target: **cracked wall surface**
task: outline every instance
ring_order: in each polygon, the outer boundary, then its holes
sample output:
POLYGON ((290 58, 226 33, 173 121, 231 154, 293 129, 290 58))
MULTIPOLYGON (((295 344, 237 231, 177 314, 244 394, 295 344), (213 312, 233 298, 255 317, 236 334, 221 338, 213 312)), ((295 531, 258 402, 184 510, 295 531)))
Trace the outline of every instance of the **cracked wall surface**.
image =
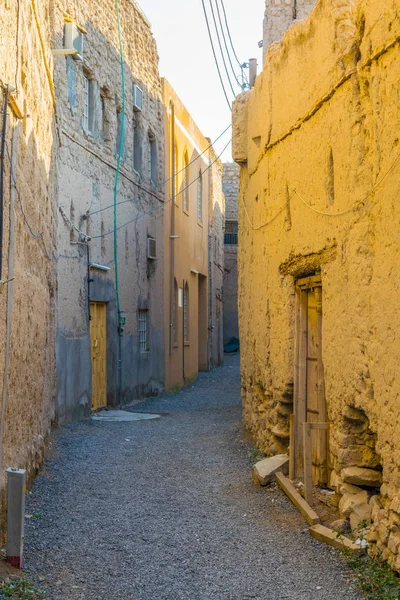
POLYGON ((399 59, 400 25, 397 1, 385 0, 378 5, 372 0, 319 0, 306 21, 294 23, 279 43, 268 48, 264 67, 253 90, 240 96, 233 109, 233 156, 241 166, 239 213, 239 318, 241 341, 243 412, 245 423, 263 450, 270 454, 287 451, 289 439, 289 417, 293 410, 296 335, 294 279, 315 273, 321 273, 323 322, 322 349, 328 417, 331 424, 330 442, 331 484, 347 501, 343 512, 352 516, 353 525, 362 513, 372 523, 369 537, 371 554, 380 555, 400 571, 400 421, 398 416, 400 340, 396 329, 400 311, 396 274, 400 251, 398 232, 399 212, 398 204, 400 161, 399 59), (350 502, 346 497, 368 491, 350 502))

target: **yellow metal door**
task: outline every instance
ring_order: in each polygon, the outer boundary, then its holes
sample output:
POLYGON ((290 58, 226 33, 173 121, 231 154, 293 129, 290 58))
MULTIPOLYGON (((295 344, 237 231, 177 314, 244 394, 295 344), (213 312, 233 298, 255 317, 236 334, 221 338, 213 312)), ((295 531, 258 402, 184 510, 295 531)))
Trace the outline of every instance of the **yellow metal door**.
POLYGON ((107 403, 107 396, 106 385, 107 381, 106 374, 106 303, 90 302, 90 309, 91 316, 90 325, 91 347, 92 371, 92 410, 106 407, 107 403))

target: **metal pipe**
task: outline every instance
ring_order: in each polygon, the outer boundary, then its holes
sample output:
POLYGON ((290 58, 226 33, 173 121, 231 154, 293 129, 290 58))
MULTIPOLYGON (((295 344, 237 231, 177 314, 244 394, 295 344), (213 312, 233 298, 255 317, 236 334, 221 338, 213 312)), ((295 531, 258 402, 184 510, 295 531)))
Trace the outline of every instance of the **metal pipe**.
POLYGON ((183 314, 182 323, 182 367, 183 381, 185 384, 185 328, 185 304, 187 304, 186 290, 185 285, 185 279, 183 279, 183 305, 182 316, 183 314))
MULTIPOLYGON (((171 215, 170 242, 170 347, 169 351, 170 355, 173 355, 174 334, 174 324, 173 320, 175 297, 174 258, 175 224, 175 209, 176 187, 176 179, 175 166, 176 162, 175 151, 175 109, 173 100, 170 100, 171 123, 170 124, 171 144, 170 151, 171 163, 170 167, 172 172, 171 177, 172 186, 171 215)), ((177 315, 175 315, 175 327, 176 325, 176 319, 177 315)))
POLYGON ((8 86, 5 86, 4 93, 3 114, 2 137, 1 144, 0 167, 0 281, 2 280, 3 252, 3 242, 4 220, 4 171, 5 149, 6 138, 7 118, 8 96, 9 92, 8 90, 8 86))

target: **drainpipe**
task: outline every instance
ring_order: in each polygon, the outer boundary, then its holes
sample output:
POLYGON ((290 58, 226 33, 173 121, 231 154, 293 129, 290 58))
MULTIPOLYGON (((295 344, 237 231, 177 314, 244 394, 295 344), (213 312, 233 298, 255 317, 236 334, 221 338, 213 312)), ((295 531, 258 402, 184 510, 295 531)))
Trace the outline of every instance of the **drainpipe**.
POLYGON ((3 231, 4 209, 4 170, 5 150, 7 119, 8 97, 8 86, 5 86, 4 91, 3 116, 2 135, 1 145, 0 168, 0 281, 2 281, 2 267, 3 259, 2 261, 3 249, 3 231))
MULTIPOLYGON (((208 204, 209 208, 208 223, 208 264, 209 278, 208 282, 209 288, 209 304, 208 327, 208 369, 210 370, 214 367, 213 360, 213 271, 213 263, 212 265, 213 257, 212 253, 213 247, 213 213, 212 196, 211 192, 212 188, 212 180, 211 175, 212 167, 208 171, 209 186, 208 184, 208 204)), ((212 161, 211 151, 209 151, 208 156, 210 165, 212 161)))
MULTIPOLYGON (((183 314, 182 323, 182 367, 183 381, 185 384, 185 303, 187 303, 186 292, 185 283, 185 279, 183 279, 183 305, 182 316, 183 314)), ((186 316, 189 317, 189 315, 186 316)))
MULTIPOLYGON (((173 329, 174 325, 173 323, 174 301, 175 301, 174 294, 174 254, 175 246, 174 248, 175 234, 175 208, 176 186, 176 181, 175 166, 176 162, 175 151, 175 109, 173 100, 170 100, 170 104, 171 120, 170 124, 171 130, 171 146, 170 151, 172 175, 171 179, 172 183, 171 214, 170 243, 170 346, 169 353, 172 357, 173 353, 174 333, 173 329)), ((177 314, 175 320, 177 319, 177 314)))

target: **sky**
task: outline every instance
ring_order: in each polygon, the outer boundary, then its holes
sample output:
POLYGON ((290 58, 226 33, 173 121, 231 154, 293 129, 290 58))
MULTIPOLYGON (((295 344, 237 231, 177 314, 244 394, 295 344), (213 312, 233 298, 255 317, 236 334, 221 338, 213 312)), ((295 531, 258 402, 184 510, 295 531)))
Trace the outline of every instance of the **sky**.
MULTIPOLYGON (((201 0, 137 0, 152 25, 152 30, 156 40, 160 59, 160 75, 167 78, 205 136, 215 140, 230 123, 231 114, 220 83, 209 39, 201 0)), ((241 64, 251 58, 257 58, 260 72, 262 51, 258 48, 258 43, 262 38, 262 25, 265 0, 223 0, 234 48, 241 64)), ((210 8, 210 0, 204 0, 209 19, 220 67, 226 82, 226 75, 219 51, 210 8)), ((216 151, 220 153, 229 140, 230 130, 215 144, 216 151)), ((230 145, 221 157, 225 161, 231 161, 230 145)), ((231 59, 237 75, 240 75, 240 67, 231 53, 231 59)), ((228 68, 234 84, 235 94, 240 93, 240 89, 233 79, 233 75, 228 62, 228 68)), ((225 83, 231 102, 234 97, 228 83, 225 83)), ((218 15, 213 1, 215 16, 218 23, 218 15)), ((218 0, 222 19, 224 23, 220 0, 218 0)))

